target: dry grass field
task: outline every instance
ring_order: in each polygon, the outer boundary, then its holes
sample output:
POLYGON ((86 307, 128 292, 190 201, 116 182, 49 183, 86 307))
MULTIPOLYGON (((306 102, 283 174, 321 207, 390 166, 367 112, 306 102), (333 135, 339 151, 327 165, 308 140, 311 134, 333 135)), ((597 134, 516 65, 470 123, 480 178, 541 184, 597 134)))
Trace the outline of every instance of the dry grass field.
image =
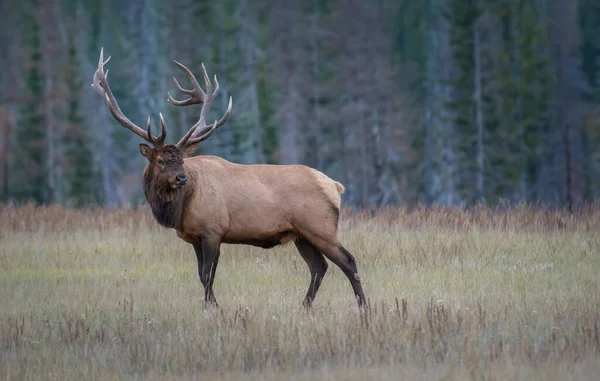
POLYGON ((340 225, 340 239, 357 260, 369 306, 363 313, 357 309, 349 283, 338 268, 331 264, 311 312, 300 307, 309 282, 309 271, 293 245, 267 250, 243 246, 224 245, 214 287, 219 309, 203 309, 200 301, 203 295, 192 247, 179 240, 174 231, 160 228, 147 210, 79 211, 56 207, 0 206, 0 380, 186 380, 209 379, 236 380, 431 380, 435 379, 484 380, 597 380, 600 373, 600 207, 591 207, 578 216, 519 208, 504 212, 482 207, 468 211, 385 209, 373 215, 343 213, 340 225))

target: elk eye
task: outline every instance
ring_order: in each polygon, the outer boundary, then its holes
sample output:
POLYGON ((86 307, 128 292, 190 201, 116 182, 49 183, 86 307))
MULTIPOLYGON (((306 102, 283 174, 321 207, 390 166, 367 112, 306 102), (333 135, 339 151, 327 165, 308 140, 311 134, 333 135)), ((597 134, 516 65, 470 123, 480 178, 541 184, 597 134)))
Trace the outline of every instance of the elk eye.
POLYGON ((162 159, 158 159, 157 162, 159 165, 164 165, 164 161, 162 159))

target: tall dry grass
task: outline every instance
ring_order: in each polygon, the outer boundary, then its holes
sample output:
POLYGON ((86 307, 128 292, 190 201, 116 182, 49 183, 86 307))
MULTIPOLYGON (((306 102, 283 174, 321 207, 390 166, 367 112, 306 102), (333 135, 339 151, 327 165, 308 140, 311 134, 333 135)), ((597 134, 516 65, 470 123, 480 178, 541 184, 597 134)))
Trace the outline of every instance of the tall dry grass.
POLYGON ((268 250, 242 246, 224 246, 214 288, 221 308, 202 310, 200 300, 203 294, 192 248, 177 239, 175 232, 158 227, 147 210, 71 210, 58 207, 0 206, 0 379, 152 379, 191 379, 216 378, 228 380, 401 379, 596 379, 600 371, 600 207, 591 206, 577 215, 520 207, 506 211, 480 207, 467 212, 456 209, 386 209, 373 214, 343 212, 339 237, 356 257, 369 305, 363 313, 357 309, 348 280, 332 264, 310 313, 300 307, 309 282, 308 270, 292 245, 268 250))

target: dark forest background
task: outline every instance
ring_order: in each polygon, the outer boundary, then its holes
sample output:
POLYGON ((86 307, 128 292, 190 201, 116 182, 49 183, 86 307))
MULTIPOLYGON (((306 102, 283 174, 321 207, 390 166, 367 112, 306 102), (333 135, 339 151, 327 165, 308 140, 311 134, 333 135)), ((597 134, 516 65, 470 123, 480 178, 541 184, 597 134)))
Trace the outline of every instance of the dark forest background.
POLYGON ((0 201, 54 203, 76 206, 134 204, 142 202, 141 173, 146 160, 138 153, 139 138, 114 122, 103 99, 90 87, 101 47, 113 58, 108 65, 112 88, 125 114, 142 126, 148 114, 156 121, 161 111, 168 124, 168 142, 176 141, 197 119, 200 107, 176 108, 166 102, 166 92, 175 90, 171 76, 187 81, 171 60, 181 61, 200 77, 200 63, 204 62, 210 75, 217 73, 222 90, 211 111, 215 118, 223 113, 229 96, 233 96, 233 113, 227 124, 201 145, 200 154, 214 154, 239 163, 302 163, 318 169, 346 185, 344 200, 347 206, 368 207, 421 203, 468 206, 482 201, 490 204, 526 202, 573 209, 600 197, 600 2, 593 0, 216 0, 131 0, 0 0, 0 201))

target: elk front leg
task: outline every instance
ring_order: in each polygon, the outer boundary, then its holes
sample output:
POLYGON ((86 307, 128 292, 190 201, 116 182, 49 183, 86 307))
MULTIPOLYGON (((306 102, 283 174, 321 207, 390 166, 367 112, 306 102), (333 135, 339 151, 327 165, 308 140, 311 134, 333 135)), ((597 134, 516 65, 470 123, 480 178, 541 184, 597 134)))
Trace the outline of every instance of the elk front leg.
POLYGON ((327 270, 328 265, 323 255, 309 242, 305 239, 300 239, 295 242, 295 244, 299 252, 309 267, 311 278, 308 291, 303 302, 304 307, 309 308, 312 304, 323 278, 327 270))
POLYGON ((198 243, 193 245, 196 254, 197 260, 198 270, 198 274, 206 293, 206 290, 207 284, 204 282, 202 274, 203 270, 203 256, 202 243, 200 242, 198 243))
POLYGON ((202 261, 198 260, 200 278, 205 290, 205 302, 208 304, 218 305, 212 289, 220 254, 220 241, 212 239, 203 238, 200 247, 202 261))

